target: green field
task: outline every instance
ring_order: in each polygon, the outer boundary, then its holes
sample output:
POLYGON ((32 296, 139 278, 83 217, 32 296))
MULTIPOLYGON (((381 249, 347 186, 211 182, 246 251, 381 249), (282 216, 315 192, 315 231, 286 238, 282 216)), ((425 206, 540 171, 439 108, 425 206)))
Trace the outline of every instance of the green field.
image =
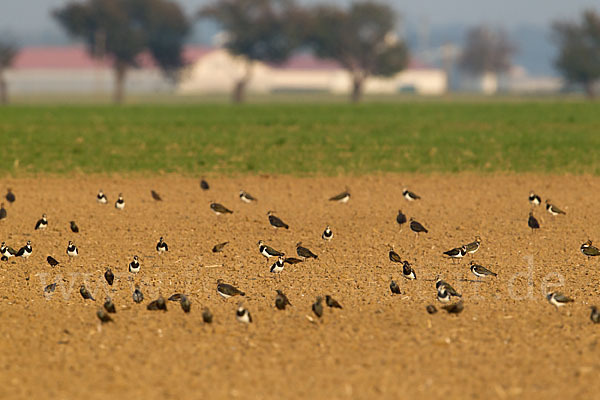
POLYGON ((93 105, 45 106, 23 105, 0 108, 0 174, 19 176, 43 173, 58 174, 72 172, 97 173, 119 173, 176 172, 186 174, 221 174, 266 173, 309 175, 359 174, 377 172, 453 172, 464 171, 487 172, 501 171, 555 173, 600 174, 600 103, 569 101, 493 101, 429 102, 354 105, 342 104, 252 104, 240 106, 226 105, 142 105, 119 107, 93 105))

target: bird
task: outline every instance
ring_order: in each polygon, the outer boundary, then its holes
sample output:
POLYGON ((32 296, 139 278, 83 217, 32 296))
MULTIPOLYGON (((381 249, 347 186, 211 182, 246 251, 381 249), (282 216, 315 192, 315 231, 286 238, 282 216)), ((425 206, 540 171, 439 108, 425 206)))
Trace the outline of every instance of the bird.
POLYGON ((225 242, 224 242, 217 244, 212 248, 212 252, 215 253, 222 252, 224 248, 229 242, 227 241, 225 242))
POLYGON ((388 246, 390 247, 388 254, 390 261, 397 263, 402 263, 402 261, 399 255, 394 251, 392 246, 388 246))
POLYGON ((428 233, 428 231, 423 225, 412 218, 410 220, 410 229, 414 232, 418 234, 422 232, 427 233, 428 233))
POLYGON ((256 201, 258 200, 253 196, 246 192, 242 190, 239 193, 240 200, 247 203, 250 203, 256 201))
POLYGON ((151 301, 147 306, 147 310, 160 310, 167 311, 167 307, 165 299, 161 296, 160 296, 155 300, 151 301))
POLYGON ((392 279, 389 286, 392 294, 401 294, 400 288, 397 283, 393 280, 392 279))
POLYGON ((180 304, 182 309, 185 313, 189 313, 191 309, 191 303, 188 297, 184 295, 182 295, 180 299, 180 304))
POLYGON ((302 259, 312 258, 317 259, 318 257, 317 255, 312 252, 312 251, 305 247, 303 247, 301 242, 296 243, 296 251, 298 256, 304 258, 302 259))
POLYGON ((581 245, 580 249, 582 253, 588 257, 588 260, 590 257, 599 256, 600 254, 600 250, 596 247, 592 245, 592 241, 588 240, 583 244, 581 245))
POLYGON ((315 303, 312 304, 312 310, 315 315, 319 318, 321 318, 323 314, 323 312, 322 297, 318 296, 320 297, 317 297, 315 303))
POLYGON ((406 223, 407 221, 406 215, 401 212, 403 211, 399 210, 398 209, 398 214, 396 217, 396 221, 400 226, 406 223))
POLYGON ((51 256, 47 256, 47 258, 46 259, 48 264, 53 267, 59 264, 59 262, 51 256))
POLYGON ((558 308, 563 306, 570 302, 574 302, 574 300, 570 298, 559 292, 554 292, 553 293, 549 293, 546 297, 550 304, 554 305, 558 310, 558 308))
POLYGON ((113 273, 110 267, 108 268, 107 268, 104 274, 105 279, 108 284, 112 286, 115 278, 113 273))
POLYGON ((329 226, 326 226, 326 227, 321 236, 323 240, 330 241, 333 237, 333 233, 329 226))
POLYGON ((590 318, 592 322, 596 324, 599 323, 600 323, 600 313, 597 308, 596 306, 591 306, 591 311, 590 318))
POLYGON ((334 196, 330 198, 329 197, 329 201, 336 201, 342 203, 347 203, 350 199, 351 196, 348 190, 345 191, 334 196))
POLYGON ((326 300, 326 304, 331 308, 337 308, 342 309, 342 307, 338 301, 334 299, 329 295, 327 295, 325 296, 326 300))
POLYGON ((111 298, 110 297, 106 297, 106 299, 103 305, 105 309, 108 313, 116 313, 116 309, 114 304, 111 298))
POLYGON ((7 212, 5 208, 4 207, 4 203, 0 203, 0 220, 7 218, 7 212))
POLYGON ((408 261, 404 261, 403 263, 403 267, 402 271, 403 277, 408 279, 411 280, 415 280, 416 278, 416 273, 408 261))
POLYGON ((180 301, 183 294, 179 293, 176 293, 172 295, 166 300, 171 301, 180 301))
POLYGON ((46 214, 42 214, 42 217, 37 221, 35 226, 35 230, 45 230, 48 225, 48 223, 46 214))
POLYGON ((289 263, 287 264, 294 265, 303 262, 303 260, 301 259, 296 258, 292 257, 287 257, 285 258, 284 259, 284 263, 289 263))
POLYGON ((110 322, 114 322, 110 315, 107 313, 101 308, 100 307, 97 311, 96 315, 100 320, 102 324, 110 322))
POLYGON ((462 300, 461 300, 456 303, 442 306, 443 309, 447 311, 447 313, 452 314, 458 314, 462 312, 464 308, 464 305, 462 300))
POLYGON ((237 309, 236 312, 236 319, 240 322, 245 323, 247 324, 252 323, 252 318, 250 312, 246 309, 240 304, 239 304, 237 309))
POLYGON ((101 204, 107 204, 108 201, 106 196, 102 190, 101 188, 98 192, 97 197, 97 202, 101 204))
POLYGON ((139 260, 137 255, 136 254, 133 258, 133 259, 129 264, 128 269, 130 273, 138 273, 140 270, 140 265, 139 260))
POLYGON ((55 291, 57 284, 55 283, 54 283, 47 285, 44 289, 44 293, 51 293, 55 291))
POLYGON ((80 293, 84 300, 91 300, 95 301, 95 300, 92 295, 89 291, 85 286, 83 283, 80 287, 80 293))
POLYGON ((477 277, 480 278, 488 276, 497 276, 497 274, 482 266, 478 264, 477 264, 473 261, 471 261, 470 266, 471 264, 470 269, 473 274, 477 277))
POLYGON ((16 254, 17 257, 20 257, 26 259, 32 254, 32 250, 31 241, 27 241, 26 245, 19 249, 19 250, 16 254))
POLYGON ((532 233, 535 229, 539 229, 540 227, 538 220, 533 216, 533 212, 531 211, 530 210, 528 221, 528 226, 532 229, 532 233))
POLYGON ((426 306, 426 310, 428 313, 429 314, 433 314, 437 313, 437 310, 435 306, 430 304, 431 305, 426 306))
POLYGON ((233 212, 221 204, 213 202, 210 205, 211 210, 217 215, 226 214, 232 214, 233 212))
POLYGON ((476 253, 480 247, 481 243, 481 238, 478 236, 476 236, 474 241, 465 245, 464 246, 467 253, 472 254, 476 253))
POLYGON ((209 190, 209 186, 208 182, 204 179, 201 179, 200 184, 201 189, 204 190, 209 190))
POLYGON ((0 246, 0 253, 1 253, 3 257, 9 258, 17 255, 17 251, 16 251, 12 248, 11 247, 6 245, 5 242, 1 242, 3 243, 0 246))
POLYGON ((15 202, 16 198, 14 194, 10 188, 8 188, 7 191, 7 193, 5 197, 8 202, 11 203, 15 202))
POLYGON ((123 210, 125 206, 125 203, 123 198, 122 193, 119 193, 118 198, 115 203, 115 208, 121 210, 123 210))
POLYGON ((162 201, 162 200, 161 196, 156 192, 157 191, 151 190, 151 194, 152 198, 156 201, 162 201))
POLYGON ((213 317, 213 316, 209 309, 208 308, 204 308, 202 315, 203 322, 208 324, 212 323, 213 317))
POLYGON ((284 222, 279 218, 274 215, 272 211, 268 211, 268 213, 267 213, 270 225, 274 227, 275 228, 280 228, 289 229, 289 225, 284 222))
POLYGON ((421 197, 417 195, 413 192, 409 191, 408 189, 404 188, 402 192, 403 197, 407 200, 409 201, 413 201, 421 199, 421 197))
POLYGON ((235 296, 239 295, 241 296, 245 296, 245 293, 232 285, 225 283, 224 284, 220 278, 217 282, 217 293, 226 299, 235 296))
POLYGON ((462 295, 457 292, 450 284, 438 277, 435 286, 438 291, 442 288, 448 291, 448 293, 452 296, 458 297, 462 297, 462 295))
POLYGON ((139 304, 140 303, 143 301, 144 297, 144 296, 140 289, 138 285, 136 285, 132 297, 134 302, 139 304))
POLYGON ((161 236, 159 239, 159 240, 156 245, 156 250, 158 253, 160 255, 166 252, 168 252, 168 246, 166 242, 164 242, 164 238, 161 236))
POLYGON ((443 287, 437 290, 437 297, 438 301, 443 302, 441 303, 446 303, 450 302, 451 298, 451 296, 449 292, 443 287))
POLYGON ((276 292, 277 294, 275 300, 275 305, 278 310, 285 310, 285 309, 287 305, 291 306, 291 304, 288 298, 287 297, 281 290, 277 289, 276 292))
POLYGON ((265 257, 268 259, 268 258, 275 257, 279 257, 284 256, 284 253, 278 251, 269 246, 264 244, 264 243, 261 239, 258 243, 259 248, 259 252, 265 257))
POLYGON ((283 271, 284 267, 284 258, 280 256, 276 262, 270 267, 270 272, 273 273, 280 273, 283 271))
POLYGON ((70 257, 74 257, 78 256, 78 249, 75 244, 71 241, 69 241, 68 244, 68 246, 66 250, 66 254, 70 257))
POLYGON ((546 209, 550 214, 555 216, 561 214, 565 215, 566 213, 554 205, 550 203, 550 200, 546 200, 546 209))
POLYGON ((76 223, 75 221, 70 221, 70 228, 73 233, 79 233, 79 228, 76 223))
POLYGON ((443 252, 444 255, 446 255, 451 258, 456 259, 464 257, 466 253, 466 248, 467 247, 463 246, 462 247, 454 248, 450 250, 443 252))
POLYGON ((541 204, 541 200, 540 196, 539 196, 532 191, 531 191, 529 195, 529 201, 533 206, 537 206, 541 204))

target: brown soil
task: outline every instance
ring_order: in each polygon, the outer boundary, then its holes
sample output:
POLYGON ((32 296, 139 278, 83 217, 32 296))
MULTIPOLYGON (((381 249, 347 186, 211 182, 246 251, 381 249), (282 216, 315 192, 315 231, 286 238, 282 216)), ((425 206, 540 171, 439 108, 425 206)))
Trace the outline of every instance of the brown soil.
POLYGON ((211 179, 211 190, 201 191, 198 180, 176 177, 149 179, 94 178, 52 179, 21 179, 2 182, 14 190, 18 201, 7 206, 8 218, 0 222, 0 238, 16 249, 31 239, 35 251, 30 259, 0 262, 0 398, 247 398, 490 398, 595 398, 600 364, 598 343, 600 328, 589 321, 589 305, 600 304, 598 260, 587 261, 578 248, 588 238, 600 241, 599 179, 588 177, 482 176, 463 175, 426 177, 409 175, 353 178, 320 178, 260 177, 211 179), (318 254, 320 259, 286 267, 279 280, 272 277, 255 243, 260 239, 294 257, 298 240, 318 254), (440 274, 464 294, 465 311, 460 315, 426 314, 425 305, 437 303, 433 280, 440 274), (555 218, 539 207, 535 211, 543 228, 533 234, 527 226, 528 194, 532 188, 568 212, 555 218), (169 312, 146 311, 146 304, 160 294, 167 296, 177 292, 189 293, 193 311, 186 316, 177 303, 168 302, 169 312), (472 240, 477 233, 483 240, 480 252, 455 263, 440 256, 446 250, 472 240), (331 294, 345 307, 341 310, 326 309, 323 319, 314 323, 307 318, 316 295, 331 294), (418 280, 403 280, 399 267, 388 260, 388 242, 403 257, 413 261, 418 280), (144 304, 134 305, 128 263, 135 254, 140 255, 142 271, 134 277, 146 296, 144 304), (431 232, 418 237, 405 227, 401 231, 394 220, 399 208, 425 225, 431 232), (118 306, 114 324, 100 325, 95 314, 108 292, 118 306), (215 291, 218 277, 245 290, 247 297, 223 300, 215 291), (499 273, 497 278, 475 283, 467 266, 470 258, 499 273), (576 300, 558 311, 541 296, 547 290, 560 290, 576 300), (248 327, 236 321, 234 315, 239 299, 249 308, 255 322, 248 327), (266 211, 272 210, 291 226, 289 231, 275 231, 267 222, 266 211), (294 306, 285 311, 275 310, 274 299, 277 287, 286 293, 294 306), (353 198, 345 205, 326 200, 349 186, 353 198), (234 214, 217 216, 208 208, 212 199, 234 210, 234 214), (171 251, 160 261, 154 247, 159 236, 164 236, 171 251), (77 292, 82 280, 95 294, 97 302, 84 301, 77 292), (237 196, 241 187, 260 199, 257 204, 243 204, 237 196), (69 239, 80 248, 80 256, 70 262, 64 252, 69 239), (411 204, 400 196, 405 185, 424 197, 411 204), (118 277, 113 288, 106 287, 102 274, 109 265, 118 277), (50 225, 46 231, 33 231, 36 220, 47 212, 50 225), (207 305, 216 317, 211 326, 202 324, 201 311, 207 305), (102 187, 109 197, 109 205, 97 205, 94 195, 102 187), (332 227, 335 237, 329 244, 319 237, 326 224, 332 227), (124 193, 126 209, 120 212, 112 206, 119 191, 124 193), (400 284, 403 295, 391 296, 389 290, 390 276, 400 284), (56 292, 46 299, 43 286, 58 281, 56 292), (223 253, 212 254, 212 246, 230 240, 223 253), (75 219, 81 230, 79 234, 70 233, 68 222, 75 219), (51 268, 44 259, 51 254, 62 263, 51 268), (164 196, 161 203, 151 199, 150 188, 164 196), (563 287, 544 288, 544 281, 554 285, 563 279, 563 287))

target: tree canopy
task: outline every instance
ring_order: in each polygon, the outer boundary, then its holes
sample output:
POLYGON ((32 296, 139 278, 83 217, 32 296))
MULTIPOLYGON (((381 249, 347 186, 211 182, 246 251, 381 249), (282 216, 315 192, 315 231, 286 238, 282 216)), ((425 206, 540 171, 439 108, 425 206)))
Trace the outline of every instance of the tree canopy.
POLYGON ((4 70, 11 66, 15 58, 18 53, 18 47, 14 41, 9 39, 0 39, 0 104, 6 104, 8 101, 8 91, 6 82, 4 76, 4 70))
POLYGON ((512 57, 516 50, 516 48, 503 30, 494 30, 485 26, 478 26, 468 31, 462 53, 459 60, 459 65, 461 69, 472 74, 477 75, 488 72, 495 73, 500 73, 505 72, 512 66, 512 57))

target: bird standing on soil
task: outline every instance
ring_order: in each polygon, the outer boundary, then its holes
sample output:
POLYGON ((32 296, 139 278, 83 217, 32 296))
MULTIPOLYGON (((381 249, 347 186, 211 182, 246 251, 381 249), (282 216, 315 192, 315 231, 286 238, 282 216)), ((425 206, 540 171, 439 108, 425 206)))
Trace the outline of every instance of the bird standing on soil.
POLYGON ((217 293, 226 299, 227 299, 231 297, 239 295, 241 296, 245 296, 245 293, 232 285, 225 283, 220 279, 218 280, 217 281, 217 293))
POLYGON ((11 203, 15 202, 16 198, 14 194, 10 188, 8 188, 7 191, 7 193, 5 197, 8 202, 11 203))
POLYGON ((6 245, 5 242, 2 242, 0 246, 0 252, 2 256, 3 257, 8 258, 15 256, 19 253, 9 246, 6 245))
POLYGON ((59 262, 51 256, 47 256, 47 260, 46 258, 48 264, 53 267, 59 264, 59 262))
POLYGON ((102 190, 103 189, 100 189, 97 195, 97 202, 101 204, 107 204, 108 201, 106 196, 102 190))
POLYGON ((453 259, 458 259, 462 258, 466 254, 466 250, 465 246, 461 246, 463 247, 454 248, 450 250, 444 252, 443 254, 453 259))
POLYGON ((588 240, 583 244, 581 245, 580 250, 585 256, 586 254, 588 261, 590 257, 600 256, 600 250, 596 247, 592 245, 592 241, 588 240))
POLYGON ((480 247, 481 243, 481 238, 478 236, 476 236, 474 241, 465 245, 464 246, 467 253, 472 254, 476 253, 480 247))
POLYGON ((32 250, 31 241, 27 241, 26 245, 19 249, 19 250, 16 255, 18 257, 20 257, 26 259, 31 256, 32 252, 32 250))
POLYGON ((409 201, 413 201, 421 199, 421 197, 405 188, 404 188, 402 192, 403 197, 407 200, 409 201))
POLYGON ((132 297, 134 302, 139 304, 140 303, 144 300, 144 296, 140 289, 138 285, 136 285, 132 297))
POLYGON ((101 308, 99 308, 96 314, 97 316, 100 320, 102 324, 110 322, 114 322, 108 313, 107 313, 101 308))
POLYGON ((316 298, 316 302, 312 304, 312 310, 315 315, 319 318, 321 318, 323 314, 322 296, 321 298, 320 296, 316 298))
POLYGON ((241 305, 243 304, 239 304, 237 309, 236 312, 236 319, 240 322, 247 324, 252 323, 252 318, 250 312, 241 305))
POLYGON ((439 291, 443 289, 445 290, 452 296, 458 297, 462 297, 462 295, 457 292, 450 284, 440 278, 437 278, 435 286, 438 291, 439 291))
POLYGON ((151 190, 151 194, 152 198, 156 201, 162 201, 162 200, 161 196, 156 192, 157 191, 151 190))
POLYGON ((437 297, 438 301, 443 302, 441 303, 446 303, 450 302, 451 298, 451 296, 449 292, 443 287, 437 290, 437 297))
POLYGON ((482 266, 477 264, 473 261, 471 261, 470 265, 470 269, 473 274, 474 275, 479 278, 483 278, 487 276, 492 276, 496 277, 498 275, 497 274, 482 266))
POLYGON ((546 297, 549 303, 555 306, 557 309, 571 302, 574 302, 574 300, 570 298, 559 292, 555 292, 553 293, 549 293, 546 297))
POLYGON ((158 310, 167 311, 167 305, 165 299, 161 296, 160 296, 155 300, 154 300, 147 305, 147 310, 158 310))
POLYGON ((271 226, 275 228, 280 228, 289 229, 289 225, 282 221, 281 219, 274 215, 273 211, 268 211, 267 216, 268 214, 268 219, 271 226))
POLYGON ((284 256, 284 253, 278 251, 267 245, 261 240, 258 243, 259 248, 259 252, 265 257, 268 259, 272 257, 279 257, 284 256))
POLYGON ((107 283, 111 286, 113 285, 114 279, 114 275, 111 269, 112 268, 107 268, 104 274, 105 279, 107 283))
POLYGON ((342 203, 347 203, 350 199, 351 196, 348 190, 346 189, 347 190, 343 192, 330 198, 329 197, 329 201, 334 201, 342 203))
POLYGON ((550 199, 546 200, 546 209, 550 214, 555 216, 558 215, 562 214, 565 215, 566 213, 554 205, 550 203, 550 199))
POLYGON ((528 221, 528 226, 532 229, 532 233, 535 229, 539 229, 540 227, 538 220, 533 216, 533 212, 531 211, 530 210, 528 221))
POLYGON ((208 183, 205 179, 201 179, 200 184, 201 189, 204 190, 209 190, 210 187, 208 183))
POLYGON ((233 212, 221 204, 213 202, 210 205, 211 210, 217 215, 226 214, 232 214, 233 212))
POLYGON ((75 221, 70 221, 70 228, 73 233, 79 233, 79 228, 76 223, 75 221))
POLYGON ((125 206, 125 203, 123 198, 122 193, 119 193, 117 201, 115 203, 115 208, 121 210, 123 210, 125 206))
POLYGON ((280 289, 276 290, 277 294, 275 300, 275 304, 276 308, 280 310, 284 310, 285 309, 287 305, 291 306, 291 304, 289 300, 285 294, 280 290, 278 290, 280 289))
POLYGON ((208 308, 204 308, 202 315, 203 322, 208 324, 212 323, 213 317, 213 316, 209 309, 208 308))
POLYGON ((80 287, 80 294, 84 300, 91 300, 95 301, 95 300, 92 295, 89 291, 85 286, 83 283, 80 287))
POLYGON ((164 253, 168 252, 168 246, 165 241, 164 243, 164 238, 161 236, 159 239, 159 240, 156 245, 156 250, 159 255, 161 255, 164 253))
POLYGON ((299 257, 302 257, 303 259, 312 258, 317 259, 318 257, 317 255, 313 253, 309 248, 303 247, 301 242, 296 243, 296 251, 299 257))
POLYGON ((403 267, 402 271, 403 277, 408 279, 411 280, 415 280, 416 278, 416 273, 408 261, 404 261, 403 263, 403 267))
POLYGON ((7 212, 5 208, 4 207, 4 203, 0 203, 0 220, 7 218, 7 212))
POLYGON ((400 209, 398 212, 398 214, 396 217, 396 222, 401 226, 407 222, 407 219, 405 213, 404 215, 400 209))
POLYGON ((529 201, 532 206, 537 206, 541 204, 541 200, 540 196, 539 196, 532 191, 531 191, 528 199, 529 201))
POLYGON ((396 253, 391 245, 387 245, 390 247, 388 254, 389 260, 396 263, 402 263, 402 261, 398 253, 396 253))
POLYGON ((284 258, 280 256, 276 262, 270 267, 270 272, 272 273, 276 273, 278 274, 282 272, 284 268, 284 258))
POLYGON ((242 190, 241 190, 239 194, 240 200, 246 203, 249 203, 257 201, 257 199, 248 193, 242 190))
POLYGON ((70 257, 74 257, 78 256, 78 249, 75 244, 71 241, 69 241, 68 244, 66 251, 66 254, 70 257))
POLYGON ((590 318, 592 322, 596 324, 600 323, 600 312, 598 312, 598 310, 596 306, 591 306, 591 311, 590 318))
POLYGON ((389 286, 392 294, 401 294, 400 288, 398 284, 393 280, 392 279, 389 286))
POLYGON ((329 226, 326 226, 326 227, 321 236, 323 240, 330 241, 333 237, 333 233, 329 226))
POLYGON ((137 255, 136 254, 133 258, 133 260, 129 263, 128 267, 128 271, 131 273, 137 273, 139 272, 141 267, 140 266, 139 260, 137 255))
POLYGON ((447 311, 447 313, 452 314, 458 314, 462 312, 464 308, 464 305, 462 300, 461 300, 456 303, 442 306, 443 309, 447 311))
POLYGON ((41 218, 37 221, 35 226, 35 230, 43 230, 47 228, 48 224, 47 218, 46 214, 43 214, 41 218))
POLYGON ((410 220, 410 229, 418 235, 420 232, 428 233, 428 231, 423 225, 412 218, 410 220))
POLYGON ((111 298, 110 297, 106 297, 106 299, 103 305, 105 309, 108 313, 116 313, 116 309, 114 304, 111 298))
POLYGON ((337 308, 342 309, 342 307, 338 301, 334 299, 329 295, 326 295, 325 297, 327 306, 331 308, 337 308))
POLYGON ((225 242, 224 242, 217 244, 212 248, 212 252, 215 253, 222 252, 224 248, 229 242, 227 241, 225 242))
POLYGON ((180 304, 182 309, 185 313, 189 313, 191 309, 191 303, 189 299, 186 295, 182 295, 180 299, 180 304))

